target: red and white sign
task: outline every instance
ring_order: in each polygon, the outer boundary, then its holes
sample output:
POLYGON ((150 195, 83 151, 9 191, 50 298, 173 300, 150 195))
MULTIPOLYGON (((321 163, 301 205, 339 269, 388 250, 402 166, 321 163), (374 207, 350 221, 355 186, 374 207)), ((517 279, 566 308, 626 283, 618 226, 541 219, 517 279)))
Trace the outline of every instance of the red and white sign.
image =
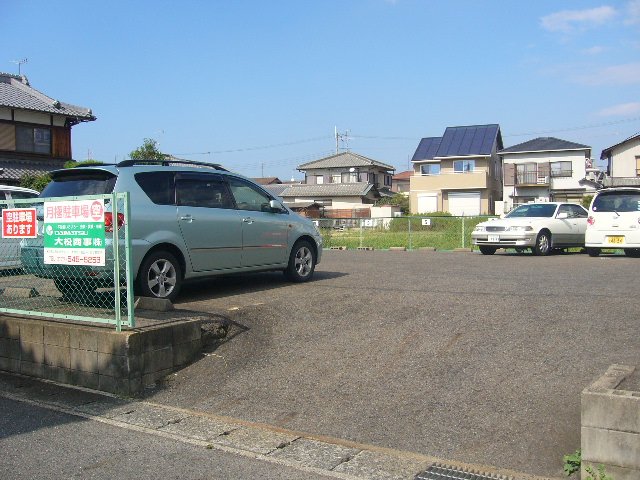
POLYGON ((16 208, 14 209, 4 209, 2 212, 2 238, 37 238, 37 223, 36 208, 16 208))

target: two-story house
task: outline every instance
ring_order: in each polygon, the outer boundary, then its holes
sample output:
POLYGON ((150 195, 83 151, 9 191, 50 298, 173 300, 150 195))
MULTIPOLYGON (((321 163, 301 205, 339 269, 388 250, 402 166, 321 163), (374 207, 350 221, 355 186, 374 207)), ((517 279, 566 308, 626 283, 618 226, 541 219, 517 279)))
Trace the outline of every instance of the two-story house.
POLYGON ((494 214, 495 202, 502 200, 502 175, 501 162, 497 152, 504 148, 499 124, 448 127, 442 137, 422 138, 412 158, 414 172, 410 179, 410 213, 448 212, 454 215, 479 215, 483 213, 494 214))
POLYGON ((640 177, 640 132, 621 142, 603 150, 600 158, 607 161, 607 176, 615 178, 625 178, 640 177))
POLYGON ((584 195, 594 190, 579 184, 579 180, 585 178, 587 169, 590 165, 591 147, 584 145, 552 137, 539 137, 517 145, 503 149, 499 153, 503 160, 504 183, 503 192, 504 210, 508 211, 519 205, 538 200, 561 201, 579 203, 584 195))
POLYGON ((299 165, 297 169, 305 173, 305 183, 300 185, 292 185, 283 191, 281 195, 287 203, 313 201, 325 207, 325 211, 338 210, 366 210, 381 197, 380 191, 386 189, 390 192, 393 174, 395 167, 363 156, 352 152, 348 151, 299 165))
POLYGON ((91 110, 61 102, 47 96, 31 87, 26 77, 22 76, 0 73, 0 183, 18 185, 22 176, 26 174, 38 176, 63 167, 64 163, 72 159, 71 140, 71 129, 76 124, 95 120, 91 110))
POLYGON ((372 184, 378 189, 391 188, 393 174, 395 167, 363 156, 352 152, 348 151, 298 165, 297 170, 305 172, 305 183, 311 185, 325 184, 366 183, 372 184))

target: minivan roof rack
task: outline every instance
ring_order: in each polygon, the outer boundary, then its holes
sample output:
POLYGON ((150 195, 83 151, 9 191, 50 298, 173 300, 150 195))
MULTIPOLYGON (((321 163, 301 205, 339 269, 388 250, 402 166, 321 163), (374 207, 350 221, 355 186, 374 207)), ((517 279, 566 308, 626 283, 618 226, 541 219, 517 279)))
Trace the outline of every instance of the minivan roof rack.
POLYGON ((150 165, 148 164, 165 166, 178 165, 197 166, 206 167, 218 170, 229 171, 219 164, 179 159, 165 160, 149 159, 151 160, 125 160, 116 164, 117 167, 126 167, 136 165, 150 165))

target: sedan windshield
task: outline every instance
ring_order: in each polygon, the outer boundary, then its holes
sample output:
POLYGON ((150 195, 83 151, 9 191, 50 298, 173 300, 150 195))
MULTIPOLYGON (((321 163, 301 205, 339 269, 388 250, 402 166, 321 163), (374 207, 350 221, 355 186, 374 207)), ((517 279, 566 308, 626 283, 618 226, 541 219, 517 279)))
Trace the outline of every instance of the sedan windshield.
POLYGON ((522 205, 518 207, 505 216, 507 218, 511 218, 534 217, 540 218, 544 217, 549 218, 553 216, 555 212, 557 206, 554 204, 529 204, 525 205, 522 205))

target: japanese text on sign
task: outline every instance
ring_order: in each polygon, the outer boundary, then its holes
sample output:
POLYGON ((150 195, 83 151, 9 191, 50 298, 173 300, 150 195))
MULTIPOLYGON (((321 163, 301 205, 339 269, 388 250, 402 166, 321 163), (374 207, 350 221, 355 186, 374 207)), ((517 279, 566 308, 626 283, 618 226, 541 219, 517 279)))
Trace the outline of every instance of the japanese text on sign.
POLYGON ((44 207, 45 216, 44 235, 44 264, 81 265, 92 265, 105 266, 105 260, 104 202, 100 200, 80 200, 68 202, 45 202, 44 207))
POLYGON ((37 222, 36 209, 28 208, 21 208, 17 209, 6 209, 2 211, 2 238, 35 238, 37 235, 37 222))

